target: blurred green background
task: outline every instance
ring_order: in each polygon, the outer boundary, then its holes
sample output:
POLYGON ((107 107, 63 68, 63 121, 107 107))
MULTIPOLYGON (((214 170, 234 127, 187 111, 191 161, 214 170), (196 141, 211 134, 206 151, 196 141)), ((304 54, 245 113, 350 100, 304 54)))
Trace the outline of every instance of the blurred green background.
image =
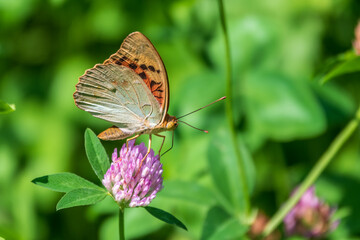
MULTIPOLYGON (((0 116, 0 236, 11 239, 117 239, 117 209, 110 199, 95 206, 66 209, 56 213, 55 206, 61 195, 36 186, 30 182, 36 177, 59 172, 72 172, 100 184, 86 159, 83 135, 87 126, 98 133, 111 125, 76 108, 72 96, 79 76, 94 65, 102 62, 118 49, 122 41, 130 32, 140 31, 150 38, 162 57, 168 72, 171 92, 169 114, 180 116, 225 95, 225 61, 223 36, 221 32, 217 1, 201 0, 159 1, 76 0, 0 0, 0 100, 16 104, 16 112, 0 116)), ((225 0, 225 7, 229 30, 233 68, 234 109, 238 131, 242 134, 253 159, 256 171, 256 179, 251 203, 271 216, 286 199, 291 191, 304 177, 335 136, 352 117, 359 102, 359 74, 348 74, 337 78, 321 87, 316 78, 328 65, 330 59, 351 49, 355 26, 360 16, 360 2, 355 0, 307 0, 289 1, 285 0, 265 1, 225 0)), ((186 118, 186 122, 209 131, 209 135, 182 125, 175 130, 175 148, 163 157, 165 187, 152 204, 172 213, 186 224, 188 232, 162 223, 149 215, 142 209, 130 209, 126 216, 126 234, 131 239, 199 239, 206 214, 214 199, 203 194, 201 200, 185 194, 190 187, 201 194, 202 188, 215 189, 209 173, 208 159, 214 157, 209 147, 214 140, 230 138, 227 128, 224 103, 222 102, 186 118)), ((318 195, 345 214, 338 229, 330 235, 330 239, 360 239, 360 192, 359 131, 356 132, 316 183, 318 195)), ((104 142, 109 154, 123 142, 104 142)), ((228 153, 217 152, 219 162, 228 153)), ((171 133, 167 133, 168 140, 164 149, 170 146, 171 133)), ((160 142, 158 138, 153 146, 156 150, 160 142)), ((137 141, 147 141, 147 135, 137 141)))

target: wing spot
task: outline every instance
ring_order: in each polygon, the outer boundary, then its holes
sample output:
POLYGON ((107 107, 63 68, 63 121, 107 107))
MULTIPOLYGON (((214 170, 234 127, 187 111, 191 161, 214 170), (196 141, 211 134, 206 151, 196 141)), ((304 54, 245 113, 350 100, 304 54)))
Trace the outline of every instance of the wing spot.
POLYGON ((147 78, 145 73, 143 72, 142 72, 138 74, 142 79, 146 79, 147 78))
POLYGON ((126 56, 122 56, 120 59, 121 62, 126 61, 128 58, 126 56))
POLYGON ((129 66, 130 68, 135 70, 137 67, 137 65, 133 63, 130 63, 129 66))
POLYGON ((147 68, 148 67, 144 64, 141 64, 140 67, 141 69, 146 70, 147 68))
POLYGON ((159 84, 159 83, 153 80, 151 80, 150 85, 150 86, 152 89, 154 85, 159 84))
POLYGON ((157 70, 157 73, 160 73, 160 70, 157 70))
POLYGON ((151 65, 147 67, 149 68, 148 69, 153 72, 155 72, 155 68, 151 65))

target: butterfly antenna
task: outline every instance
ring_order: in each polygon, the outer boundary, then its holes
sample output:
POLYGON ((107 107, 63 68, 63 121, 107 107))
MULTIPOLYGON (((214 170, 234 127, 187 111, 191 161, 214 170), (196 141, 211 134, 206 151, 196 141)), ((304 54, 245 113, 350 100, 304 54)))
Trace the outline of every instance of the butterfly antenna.
POLYGON ((177 121, 183 123, 197 130, 202 131, 206 133, 208 133, 208 131, 206 130, 200 129, 189 124, 183 121, 177 121))
MULTIPOLYGON (((213 104, 226 98, 226 96, 224 96, 220 98, 209 104, 198 109, 184 115, 177 118, 178 119, 179 119, 194 113, 213 104)), ((204 131, 204 130, 199 129, 199 130, 204 131)), ((190 126, 192 127, 194 128, 196 127, 190 126)), ((188 124, 184 122, 183 122, 183 123, 188 124)), ((187 124, 189 125, 189 126, 191 125, 187 124)))

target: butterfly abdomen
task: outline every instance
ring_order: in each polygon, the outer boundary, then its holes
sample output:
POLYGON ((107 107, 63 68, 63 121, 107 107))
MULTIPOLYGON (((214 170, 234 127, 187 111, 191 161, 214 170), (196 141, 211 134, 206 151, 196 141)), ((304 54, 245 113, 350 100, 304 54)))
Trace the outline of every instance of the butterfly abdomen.
POLYGON ((98 137, 103 140, 119 140, 127 138, 133 135, 134 134, 125 133, 119 128, 115 126, 113 126, 98 134, 98 137))

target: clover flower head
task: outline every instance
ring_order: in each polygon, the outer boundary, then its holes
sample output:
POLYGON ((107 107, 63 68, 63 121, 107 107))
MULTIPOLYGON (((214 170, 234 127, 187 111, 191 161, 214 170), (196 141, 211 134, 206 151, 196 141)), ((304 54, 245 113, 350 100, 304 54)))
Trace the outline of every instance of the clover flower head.
POLYGON ((284 219, 285 231, 288 236, 298 235, 310 238, 320 238, 324 237, 327 233, 338 227, 339 221, 331 221, 331 218, 336 209, 332 208, 321 200, 315 195, 315 188, 312 186, 305 192, 299 201, 291 211, 287 215, 284 219))
POLYGON ((154 152, 152 149, 145 159, 143 159, 146 154, 147 150, 144 143, 135 146, 135 140, 130 140, 127 148, 125 143, 122 147, 118 157, 118 152, 115 148, 112 157, 112 162, 110 167, 104 176, 102 183, 111 194, 121 208, 132 207, 147 206, 155 198, 157 193, 163 188, 163 181, 162 174, 163 170, 159 155, 154 156, 154 152))

